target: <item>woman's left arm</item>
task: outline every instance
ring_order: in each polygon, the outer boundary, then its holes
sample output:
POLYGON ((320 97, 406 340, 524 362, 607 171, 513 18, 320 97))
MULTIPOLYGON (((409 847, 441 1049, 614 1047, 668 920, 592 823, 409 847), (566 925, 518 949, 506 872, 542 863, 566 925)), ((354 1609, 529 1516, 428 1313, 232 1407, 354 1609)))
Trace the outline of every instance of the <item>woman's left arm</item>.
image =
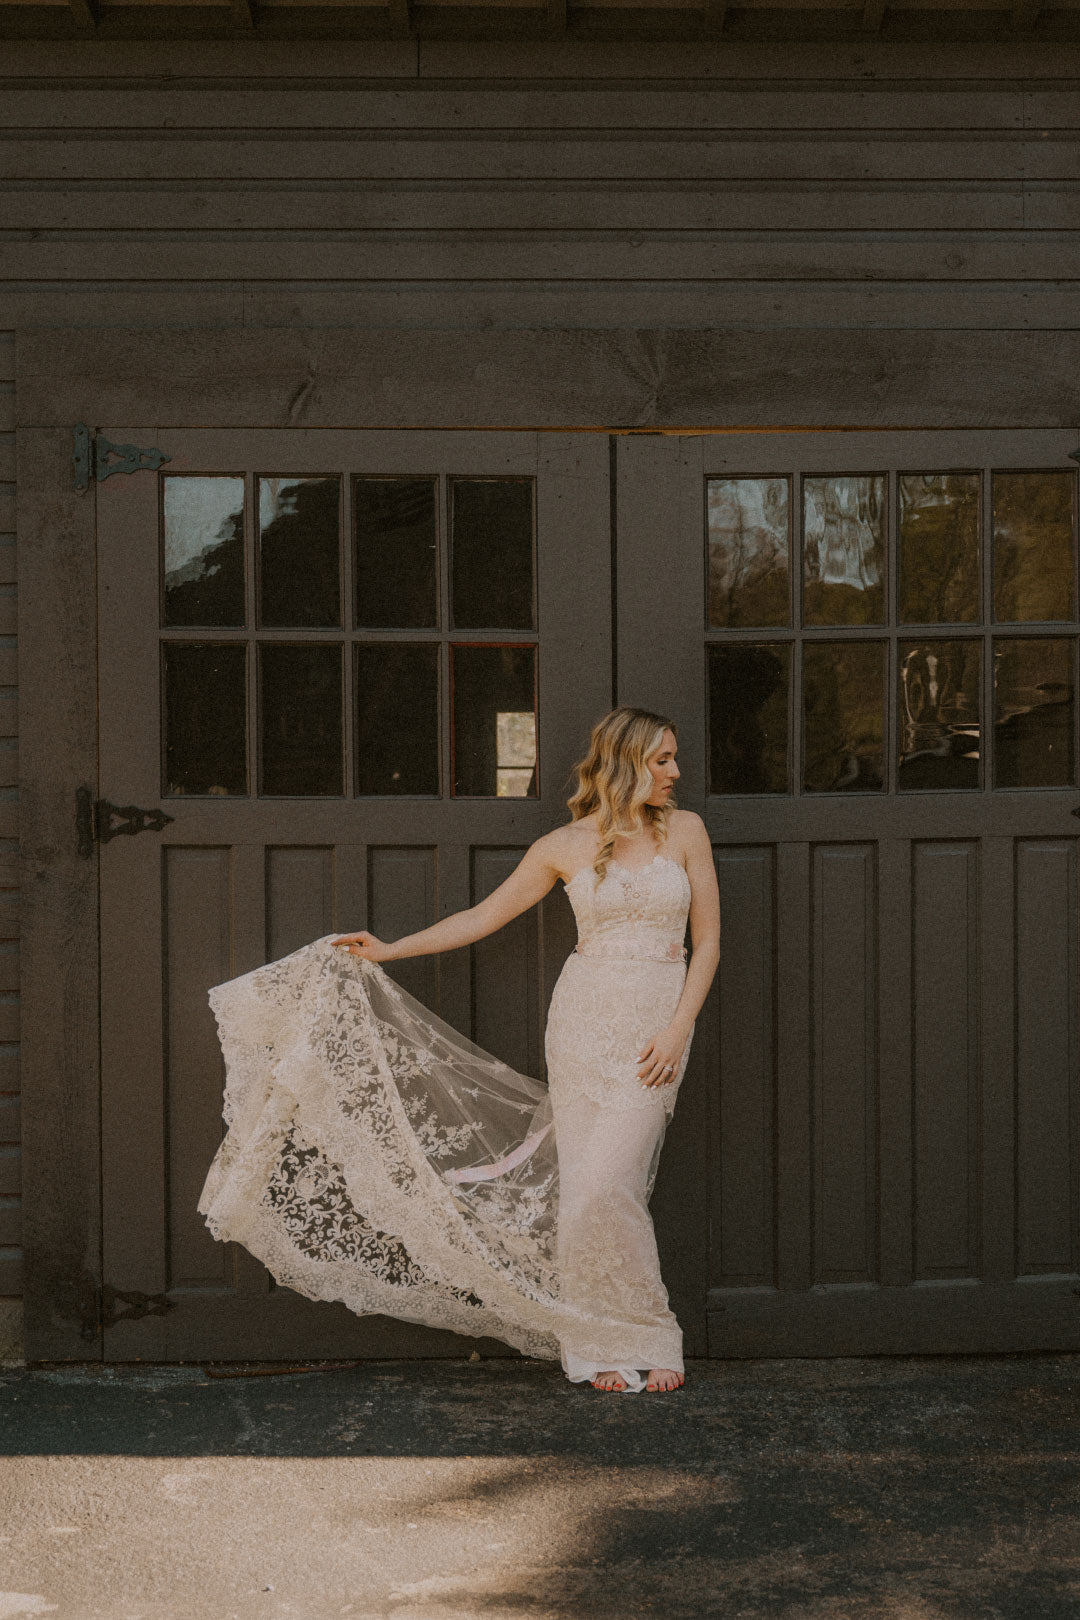
POLYGON ((686 870, 691 886, 689 918, 692 942, 692 953, 678 1006, 668 1026, 648 1044, 639 1057, 639 1075, 648 1086, 670 1083, 676 1072, 695 1020, 710 990, 720 958, 721 909, 711 842, 703 820, 693 812, 688 812, 686 844, 686 870), (664 1074, 664 1066, 673 1065, 671 1074, 664 1074))

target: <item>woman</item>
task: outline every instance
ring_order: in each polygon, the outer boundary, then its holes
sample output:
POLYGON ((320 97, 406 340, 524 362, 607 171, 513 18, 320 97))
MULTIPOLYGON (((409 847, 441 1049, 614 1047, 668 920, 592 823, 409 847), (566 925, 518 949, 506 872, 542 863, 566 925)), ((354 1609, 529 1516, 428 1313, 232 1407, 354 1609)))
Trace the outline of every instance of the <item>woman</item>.
POLYGON ((307 1295, 463 1333, 493 1335, 532 1355, 559 1358, 568 1379, 610 1391, 671 1390, 683 1383, 682 1335, 662 1282, 648 1205, 665 1131, 687 1063, 694 1024, 719 964, 720 906, 709 838, 700 816, 675 809, 677 728, 663 716, 623 705, 597 722, 570 801, 571 822, 535 840, 509 877, 482 902, 390 943, 365 930, 320 940, 209 992, 226 1061, 225 1116, 229 1129, 216 1154, 197 1205, 215 1238, 242 1242, 283 1283, 307 1295), (465 946, 489 935, 539 901, 561 879, 575 912, 579 938, 553 989, 545 1035, 548 1088, 483 1051, 396 985, 380 963, 465 946), (694 946, 688 970, 683 943, 688 915, 694 946))

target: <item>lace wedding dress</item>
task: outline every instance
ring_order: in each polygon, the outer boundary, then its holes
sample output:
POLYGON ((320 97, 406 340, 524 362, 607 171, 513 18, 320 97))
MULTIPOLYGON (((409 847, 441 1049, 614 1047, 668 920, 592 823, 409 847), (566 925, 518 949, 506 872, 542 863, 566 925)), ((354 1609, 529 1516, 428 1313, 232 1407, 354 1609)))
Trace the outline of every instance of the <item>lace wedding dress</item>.
POLYGON ((214 1238, 242 1243, 282 1283, 313 1299, 340 1301, 358 1314, 380 1313, 469 1335, 496 1337, 532 1356, 556 1359, 575 1383, 616 1369, 631 1393, 643 1390, 649 1367, 683 1370, 681 1330, 667 1303, 648 1206, 664 1136, 687 1062, 689 1039, 671 1084, 647 1089, 638 1078, 639 1053, 674 1015, 684 981, 690 881, 680 862, 659 854, 648 866, 628 868, 611 861, 600 883, 589 866, 564 885, 576 916, 579 940, 553 987, 545 1034, 548 1086, 511 1068, 463 1036, 397 985, 381 967, 331 945, 333 934, 209 991, 225 1061, 224 1134, 197 1204, 214 1238))

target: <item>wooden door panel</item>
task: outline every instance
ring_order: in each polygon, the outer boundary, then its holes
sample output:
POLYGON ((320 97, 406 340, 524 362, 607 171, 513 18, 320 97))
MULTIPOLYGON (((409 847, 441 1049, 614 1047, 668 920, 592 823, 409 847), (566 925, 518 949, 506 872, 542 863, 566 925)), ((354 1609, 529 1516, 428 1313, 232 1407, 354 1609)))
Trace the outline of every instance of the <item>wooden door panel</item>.
POLYGON ((716 859, 723 923, 717 990, 719 1032, 717 1060, 725 1073, 739 1073, 743 1083, 715 1095, 714 1133, 708 1165, 711 1240, 708 1277, 710 1288, 774 1287, 776 1282, 776 1177, 775 1173, 777 1008, 774 977, 776 882, 774 850, 766 847, 737 846, 720 850, 716 859))
POLYGON ((914 1278, 923 1281, 978 1276, 978 1201, 979 1007, 977 915, 979 881, 978 848, 974 842, 919 841, 912 846, 912 955, 913 1237, 914 1278))
POLYGON ((1019 1276, 1031 1279, 1048 1274, 1071 1274, 1080 1269, 1080 1139, 1077 1094, 1078 1055, 1077 1046, 1077 850, 1075 841, 1017 839, 1015 848, 1017 1049, 1016 1054, 1017 1199, 1020 1246, 1017 1263, 1019 1276))
POLYGON ((872 845, 815 845, 811 869, 813 929, 811 943, 812 1068, 814 1252, 812 1276, 815 1284, 867 1283, 875 1276, 877 1239, 876 1071, 878 990, 874 944, 875 851, 872 845))
MULTIPOLYGON (((116 802, 162 809, 170 819, 162 830, 112 840, 101 849, 104 1275, 120 1304, 109 1316, 103 1352, 112 1359, 326 1355, 460 1355, 462 1338, 309 1300, 278 1285, 241 1246, 215 1244, 196 1210, 198 1193, 221 1134, 222 1062, 206 989, 325 934, 367 926, 391 939, 477 901, 507 876, 532 838, 567 819, 564 783, 593 721, 611 702, 607 445, 595 436, 224 431, 134 427, 107 431, 124 442, 161 444, 171 458, 161 473, 109 479, 96 491, 99 569, 100 793, 116 802), (402 475, 438 478, 440 522, 447 518, 453 476, 529 479, 535 488, 535 628, 519 632, 455 630, 448 616, 451 582, 446 531, 438 539, 439 624, 427 632, 387 632, 382 641, 427 637, 439 650, 439 795, 373 795, 346 793, 335 796, 258 795, 255 658, 267 641, 371 642, 380 636, 352 623, 351 479, 402 475), (254 620, 254 478, 274 475, 340 477, 344 503, 339 549, 345 617, 341 629, 261 630, 254 620), (456 644, 470 642, 532 645, 536 662, 539 793, 532 797, 450 797, 451 724, 447 681, 456 644), (246 622, 219 630, 161 626, 159 604, 159 480, 191 473, 244 475, 246 622), (248 793, 170 792, 163 772, 159 645, 199 639, 247 645, 248 793)), ((569 904, 557 889, 542 906, 473 950, 409 959, 389 969, 406 988, 481 1044, 526 1071, 542 1077, 546 999, 573 937, 569 904)), ((352 745, 352 701, 345 708, 345 760, 352 745)))
MULTIPOLYGON (((699 1227, 702 1268, 709 1279, 708 1344, 711 1355, 950 1351, 1077 1347, 1080 1342, 1078 974, 1076 655, 1080 618, 1033 625, 994 622, 994 470, 1064 470, 1073 479, 1073 573, 1077 567, 1072 436, 1057 431, 632 437, 619 443, 618 592, 619 697, 671 713, 680 726, 680 802, 702 814, 714 841, 723 917, 721 970, 700 1026, 656 1195, 673 1201, 701 1165, 707 1202, 699 1227), (896 513, 889 499, 882 622, 831 629, 799 620, 801 478, 881 472, 895 494, 902 471, 973 469, 980 491, 977 614, 956 629, 907 627, 897 619, 896 513), (895 658, 901 642, 966 635, 983 647, 978 786, 904 788, 892 752, 899 725, 896 663, 889 664, 883 708, 885 778, 879 791, 807 791, 803 786, 802 649, 820 640, 876 640, 895 658), (793 591, 791 623, 717 630, 707 626, 706 479, 737 476, 790 478, 793 591), (791 648, 792 692, 786 741, 791 773, 786 791, 716 792, 710 782, 708 645, 784 641, 791 648), (987 761, 1000 741, 990 658, 1009 638, 1055 634, 1069 638, 1073 688, 1054 715, 1037 695, 1074 767, 1068 784, 995 787, 987 761)), ((1022 733, 1014 756, 1031 762, 1038 728, 1022 733)))

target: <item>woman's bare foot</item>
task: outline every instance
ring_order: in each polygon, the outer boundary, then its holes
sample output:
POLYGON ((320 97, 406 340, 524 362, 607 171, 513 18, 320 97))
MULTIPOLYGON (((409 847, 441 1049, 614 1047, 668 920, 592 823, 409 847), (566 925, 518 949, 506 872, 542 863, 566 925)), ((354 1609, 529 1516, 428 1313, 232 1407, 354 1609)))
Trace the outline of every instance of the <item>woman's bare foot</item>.
POLYGON ((670 1369, 650 1369, 648 1377, 647 1390, 668 1390, 680 1387, 684 1381, 684 1374, 670 1369))
POLYGON ((607 1371, 598 1373, 592 1381, 593 1387, 597 1389, 608 1390, 624 1390, 626 1386, 624 1381, 619 1373, 615 1371, 607 1371))

